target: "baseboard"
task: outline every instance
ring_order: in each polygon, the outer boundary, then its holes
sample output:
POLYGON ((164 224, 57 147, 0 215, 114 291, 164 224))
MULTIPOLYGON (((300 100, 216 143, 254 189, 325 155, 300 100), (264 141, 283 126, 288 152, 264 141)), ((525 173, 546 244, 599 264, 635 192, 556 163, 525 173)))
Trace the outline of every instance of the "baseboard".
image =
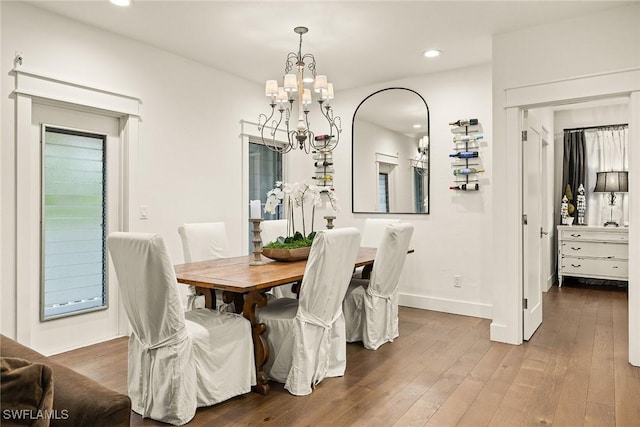
POLYGON ((463 315, 488 319, 492 319, 492 305, 458 300, 428 297, 420 295, 401 293, 399 295, 399 305, 412 308, 426 309, 436 311, 454 314, 463 315))
POLYGON ((490 326, 490 340, 492 341, 505 343, 510 344, 518 345, 522 344, 522 341, 518 342, 518 338, 514 336, 513 331, 509 330, 506 325, 492 322, 490 326))

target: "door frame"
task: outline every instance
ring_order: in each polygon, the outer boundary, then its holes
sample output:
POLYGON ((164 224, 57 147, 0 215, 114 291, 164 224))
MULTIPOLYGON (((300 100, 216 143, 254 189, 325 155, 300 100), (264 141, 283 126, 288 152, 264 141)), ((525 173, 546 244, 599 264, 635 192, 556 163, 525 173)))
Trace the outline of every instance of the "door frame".
MULTIPOLYGON (((40 150, 39 146, 32 145, 32 111, 34 103, 56 105, 68 108, 111 116, 120 119, 120 140, 122 145, 120 203, 119 222, 123 231, 128 231, 135 220, 133 206, 138 205, 137 174, 138 169, 139 123, 141 119, 139 112, 141 100, 135 97, 26 70, 19 64, 11 71, 15 77, 15 88, 12 94, 15 98, 16 178, 16 232, 14 236, 16 253, 15 292, 16 297, 15 324, 15 337, 18 342, 28 346, 32 344, 33 317, 27 308, 32 306, 31 301, 38 296, 31 294, 30 287, 23 284, 39 282, 40 236, 40 198, 34 196, 39 190, 39 174, 40 162, 33 161, 40 156, 34 156, 34 150, 40 150)), ((125 319, 119 322, 119 334, 128 334, 128 325, 125 319)), ((78 343, 78 347, 94 343, 78 343)))
MULTIPOLYGON (((640 68, 583 76, 505 89, 504 109, 494 110, 504 112, 504 120, 493 118, 504 125, 504 150, 493 164, 504 163, 503 171, 506 176, 522 177, 521 159, 522 153, 521 144, 517 144, 520 128, 518 122, 520 110, 568 104, 607 98, 625 96, 629 97, 629 141, 640 141, 640 68)), ((494 209, 505 209, 504 214, 494 219, 494 245, 504 241, 507 247, 497 247, 495 253, 500 260, 495 262, 497 283, 493 298, 494 317, 490 331, 492 340, 522 345, 522 318, 521 313, 522 291, 522 239, 519 231, 522 217, 521 207, 522 193, 519 179, 508 179, 504 188, 510 196, 508 203, 494 203, 505 194, 493 194, 494 209), (498 222, 501 218, 505 219, 504 223, 498 222), (516 236, 507 239, 503 236, 516 236)), ((629 265, 629 363, 640 367, 640 264, 629 265)), ((640 235, 631 231, 640 226, 640 198, 631 198, 630 203, 629 255, 631 259, 640 259, 640 235)), ((638 144, 631 143, 629 153, 629 178, 631 187, 640 188, 640 148, 638 144)))

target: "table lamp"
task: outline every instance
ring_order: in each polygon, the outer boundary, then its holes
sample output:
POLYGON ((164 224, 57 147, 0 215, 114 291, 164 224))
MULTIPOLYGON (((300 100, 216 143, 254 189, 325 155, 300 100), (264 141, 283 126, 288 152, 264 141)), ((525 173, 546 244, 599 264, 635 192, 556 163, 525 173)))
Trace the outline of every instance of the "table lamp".
MULTIPOLYGON (((597 172, 597 178, 594 192, 610 193, 608 197, 608 207, 604 208, 609 211, 609 219, 605 222, 604 226, 619 226, 618 222, 620 218, 621 210, 615 206, 615 193, 628 192, 628 171, 609 171, 607 172, 597 172), (614 210, 615 212, 615 219, 614 216, 614 210)), ((607 216, 604 209, 603 211, 603 217, 607 216)))

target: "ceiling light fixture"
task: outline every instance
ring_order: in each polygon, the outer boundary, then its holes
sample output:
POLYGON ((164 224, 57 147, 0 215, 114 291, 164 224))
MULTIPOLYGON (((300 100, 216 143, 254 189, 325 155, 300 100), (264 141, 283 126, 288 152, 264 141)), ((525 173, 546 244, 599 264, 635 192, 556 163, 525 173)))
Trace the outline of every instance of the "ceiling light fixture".
POLYGON ((132 2, 132 0, 109 0, 110 2, 111 3, 117 6, 126 7, 126 6, 130 6, 132 2))
POLYGON ((307 27, 295 27, 294 32, 300 36, 298 51, 288 53, 285 65, 285 74, 280 86, 277 80, 266 80, 265 96, 270 97, 271 115, 260 114, 258 120, 258 129, 261 134, 262 142, 269 148, 274 151, 285 153, 298 148, 308 153, 313 150, 318 150, 325 153, 331 152, 338 143, 341 130, 341 117, 334 116, 330 101, 334 96, 333 84, 329 83, 326 75, 316 74, 316 62, 314 57, 311 53, 302 54, 302 36, 309 31, 307 27), (311 130, 308 115, 313 93, 315 93, 322 114, 328 122, 329 128, 327 134, 317 135, 311 130), (285 131, 286 127, 288 143, 284 146, 276 140, 276 134, 278 130, 285 131), (294 112, 294 103, 296 103, 297 117, 293 117, 295 124, 290 124, 291 116, 294 112), (311 76, 304 77, 305 66, 311 72, 311 76), (313 82, 313 88, 305 88, 304 84, 313 82), (270 129, 269 135, 265 136, 265 128, 270 129), (279 129, 284 120, 283 129, 279 129))
POLYGON ((442 51, 433 49, 432 50, 428 50, 423 52, 423 56, 427 57, 428 58, 434 58, 440 56, 442 53, 442 51))

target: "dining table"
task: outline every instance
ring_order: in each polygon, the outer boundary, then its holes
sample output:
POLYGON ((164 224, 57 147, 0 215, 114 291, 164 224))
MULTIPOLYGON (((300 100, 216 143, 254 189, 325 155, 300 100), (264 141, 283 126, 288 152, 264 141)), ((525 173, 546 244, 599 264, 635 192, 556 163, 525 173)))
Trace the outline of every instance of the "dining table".
MULTIPOLYGON (((222 291, 224 303, 234 303, 236 313, 241 314, 250 322, 254 347, 254 359, 257 383, 253 390, 265 396, 270 390, 268 378, 263 369, 269 355, 269 347, 263 335, 267 328, 265 324, 256 322, 256 307, 264 307, 268 304, 267 291, 273 287, 302 282, 307 260, 284 262, 267 259, 260 265, 253 265, 255 261, 254 255, 249 255, 181 264, 175 266, 177 281, 182 284, 195 286, 196 293, 205 296, 205 308, 216 308, 215 290, 222 291)), ((364 274, 372 268, 377 248, 360 247, 354 268, 363 267, 364 274)))

